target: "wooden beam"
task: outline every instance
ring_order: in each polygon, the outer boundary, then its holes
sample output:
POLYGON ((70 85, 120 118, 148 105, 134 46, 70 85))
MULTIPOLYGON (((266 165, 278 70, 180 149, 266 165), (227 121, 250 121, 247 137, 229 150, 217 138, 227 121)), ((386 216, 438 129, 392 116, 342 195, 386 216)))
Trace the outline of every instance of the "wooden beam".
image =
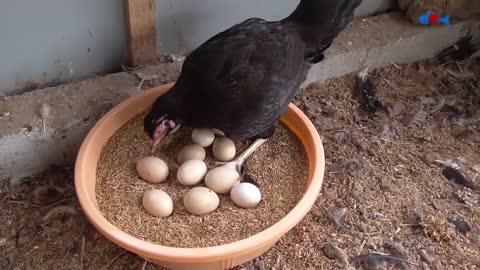
POLYGON ((127 15, 128 33, 129 61, 131 66, 143 65, 151 63, 156 60, 156 17, 155 0, 125 0, 126 9, 127 15))

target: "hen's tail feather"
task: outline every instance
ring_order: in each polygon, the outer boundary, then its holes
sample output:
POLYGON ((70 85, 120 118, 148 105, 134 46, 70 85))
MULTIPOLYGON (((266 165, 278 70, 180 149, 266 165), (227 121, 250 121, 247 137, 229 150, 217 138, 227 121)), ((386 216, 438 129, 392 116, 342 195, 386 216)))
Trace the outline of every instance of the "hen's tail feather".
POLYGON ((333 41, 347 26, 353 19, 354 15, 354 11, 362 2, 362 0, 302 0, 295 11, 283 21, 292 23, 300 33, 307 47, 306 59, 313 63, 319 62, 323 60, 323 53, 329 48, 333 41))
POLYGON ((332 19, 332 27, 329 32, 329 37, 325 41, 326 44, 331 44, 336 37, 343 31, 354 18, 354 11, 362 2, 362 0, 344 0, 342 1, 338 1, 339 5, 336 14, 332 19))
POLYGON ((354 15, 354 11, 362 2, 362 0, 345 0, 341 8, 340 9, 340 14, 336 18, 341 20, 338 23, 337 31, 343 31, 346 27, 353 19, 354 15))

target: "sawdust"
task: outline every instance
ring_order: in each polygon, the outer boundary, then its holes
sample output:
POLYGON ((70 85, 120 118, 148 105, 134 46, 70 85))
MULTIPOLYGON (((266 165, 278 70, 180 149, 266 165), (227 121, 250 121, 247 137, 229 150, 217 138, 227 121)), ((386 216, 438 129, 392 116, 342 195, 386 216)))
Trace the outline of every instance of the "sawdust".
MULTIPOLYGON (((391 115, 381 114, 375 118, 370 118, 360 111, 350 92, 354 86, 353 76, 348 76, 331 80, 324 84, 300 91, 295 102, 307 114, 319 131, 325 147, 327 166, 322 192, 311 212, 270 250, 257 259, 237 268, 250 270, 269 269, 346 269, 345 264, 359 260, 358 255, 371 254, 388 254, 414 263, 409 269, 478 269, 480 265, 480 195, 470 189, 452 185, 442 174, 443 168, 433 161, 460 158, 464 160, 465 174, 479 185, 480 143, 479 117, 480 101, 480 62, 432 65, 427 62, 383 68, 371 74, 378 91, 379 100, 390 109, 391 115), (423 102, 428 115, 422 125, 408 129, 401 120, 423 102), (450 218, 463 220, 470 225, 472 231, 462 234, 449 222, 450 218), (336 254, 346 254, 351 261, 346 263, 343 255, 330 260, 324 252, 328 245, 338 247, 336 254), (446 70, 475 73, 473 78, 454 79, 446 70), (346 209, 346 214, 338 225, 332 218, 346 209), (447 104, 439 109, 442 96, 447 104), (388 136, 381 136, 386 129, 388 136), (425 106, 435 101, 440 103, 425 106)), ((47 181, 41 178, 16 187, 0 187, 0 269, 78 269, 83 257, 83 269, 101 269, 108 265, 110 269, 142 269, 145 260, 128 252, 115 259, 124 251, 99 234, 82 215, 73 197, 63 203, 77 208, 77 214, 46 223, 41 219, 53 206, 34 206, 33 193, 38 185, 45 185, 47 181), (82 238, 85 238, 85 249, 81 252, 82 238)), ((164 269, 147 262, 145 270, 164 269)), ((403 269, 398 266, 381 266, 376 269, 403 269)), ((72 180, 70 175, 64 180, 72 187, 72 180)), ((65 199, 61 196, 48 204, 65 199)))
MULTIPOLYGON (((155 154, 166 161, 170 169, 169 178, 160 184, 150 184, 138 177, 134 167, 137 159, 150 155, 150 147, 143 129, 143 116, 139 116, 120 129, 110 140, 105 147, 99 162, 97 174, 97 198, 101 211, 109 221, 124 231, 140 239, 167 246, 182 247, 204 247, 225 244, 243 239, 260 232, 283 218, 297 204, 305 190, 308 165, 302 146, 295 136, 281 125, 278 125, 276 135, 252 155, 247 163, 248 174, 259 184, 263 196, 261 204, 253 209, 242 209, 234 205, 228 196, 220 196, 220 206, 214 213, 200 217, 189 214, 183 207, 183 196, 191 188, 180 185, 175 178, 178 165, 175 161, 180 149, 191 142, 191 129, 183 129, 164 141, 155 154), (140 203, 144 191, 155 188, 162 189, 174 199, 174 212, 169 218, 156 218, 146 213, 140 203)), ((207 151, 207 165, 210 169, 215 167, 210 147, 207 151)), ((247 146, 246 142, 238 142, 237 147, 240 153, 247 146)))
POLYGON ((479 194, 464 187, 453 186, 442 176, 442 167, 424 160, 425 154, 434 153, 439 159, 458 158, 465 161, 467 175, 479 177, 472 168, 480 159, 479 121, 480 113, 480 94, 477 82, 480 77, 480 63, 462 64, 460 71, 457 62, 439 67, 425 62, 411 65, 393 66, 378 70, 370 76, 377 87, 379 100, 389 108, 402 103, 407 109, 396 117, 381 113, 372 119, 362 112, 348 89, 354 89, 354 81, 352 76, 331 80, 322 85, 309 88, 297 97, 296 104, 306 111, 318 129, 326 148, 327 170, 322 195, 318 201, 316 209, 282 240, 281 249, 263 257, 269 266, 275 266, 277 254, 282 254, 281 266, 288 265, 288 269, 337 269, 345 266, 340 261, 325 260, 319 253, 322 243, 335 242, 352 258, 358 255, 373 252, 391 254, 384 246, 389 240, 404 245, 409 254, 404 258, 421 265, 418 251, 426 248, 434 259, 434 263, 429 265, 433 270, 435 264, 441 269, 471 269, 479 258, 480 209, 478 203, 479 194), (417 106, 423 106, 428 113, 426 120, 421 126, 413 128, 405 127, 402 118, 417 106), (329 217, 328 209, 348 207, 345 225, 339 229, 329 217), (472 232, 465 234, 455 231, 455 227, 447 220, 451 217, 460 217, 473 227, 472 232), (474 73, 474 77, 467 80, 458 80, 450 76, 441 75, 440 69, 474 73), (438 111, 432 110, 442 98, 455 95, 457 101, 453 109, 447 105, 438 111), (473 195, 475 204, 469 206, 460 199, 457 193, 473 195), (394 192, 384 190, 385 183, 399 188, 394 192), (391 134, 388 139, 381 136, 386 128, 391 134), (308 258, 308 263, 303 263, 299 258, 308 258), (324 226, 313 225, 317 222, 324 226))

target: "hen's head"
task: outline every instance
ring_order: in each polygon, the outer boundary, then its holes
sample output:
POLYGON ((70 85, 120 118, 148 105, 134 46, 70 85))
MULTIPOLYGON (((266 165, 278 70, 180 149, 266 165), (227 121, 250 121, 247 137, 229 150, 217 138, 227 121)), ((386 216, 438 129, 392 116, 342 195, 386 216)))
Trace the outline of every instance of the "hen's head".
POLYGON ((169 98, 165 96, 161 96, 156 100, 151 109, 149 113, 145 116, 144 121, 144 130, 148 135, 154 147, 166 136, 175 132, 181 127, 181 123, 177 117, 175 105, 169 98))

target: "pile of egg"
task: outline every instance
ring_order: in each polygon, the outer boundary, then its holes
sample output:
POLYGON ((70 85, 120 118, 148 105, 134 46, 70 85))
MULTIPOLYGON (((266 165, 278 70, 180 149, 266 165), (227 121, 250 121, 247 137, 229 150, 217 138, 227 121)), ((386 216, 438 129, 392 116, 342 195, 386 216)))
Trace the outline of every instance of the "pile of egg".
MULTIPOLYGON (((207 129, 195 129, 192 133, 193 144, 186 145, 177 155, 177 161, 180 166, 177 171, 176 178, 179 183, 186 186, 193 186, 198 184, 203 180, 206 187, 193 187, 184 195, 183 202, 185 209, 193 215, 203 215, 211 213, 218 208, 220 201, 218 194, 229 194, 232 201, 238 206, 244 208, 252 208, 257 206, 261 199, 261 192, 255 185, 248 183, 240 183, 240 175, 234 167, 228 164, 208 170, 205 162, 206 154, 205 148, 212 146, 212 151, 216 161, 227 162, 233 160, 236 154, 235 143, 218 131, 207 129)), ((155 189, 146 191, 143 196, 142 203, 146 212, 157 217, 166 217, 172 214, 174 206, 172 198, 162 190, 155 189)), ((165 161, 156 157, 145 157, 138 161, 136 167, 139 176, 146 181, 156 184, 165 181, 169 174, 169 168, 165 161)))

